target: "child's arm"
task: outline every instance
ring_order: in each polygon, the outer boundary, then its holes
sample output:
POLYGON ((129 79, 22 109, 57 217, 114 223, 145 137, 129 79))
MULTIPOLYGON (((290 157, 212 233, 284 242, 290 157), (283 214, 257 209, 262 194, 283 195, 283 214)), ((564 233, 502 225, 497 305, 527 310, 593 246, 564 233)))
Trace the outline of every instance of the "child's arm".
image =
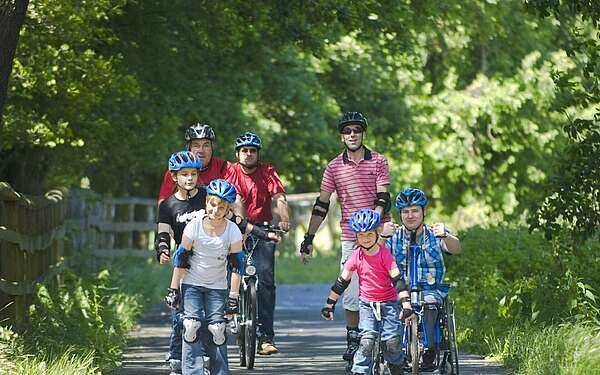
POLYGON ((398 293, 399 302, 400 300, 402 307, 401 317, 404 319, 409 319, 413 312, 409 296, 408 289, 405 282, 403 277, 402 277, 398 268, 394 266, 389 272, 391 278, 396 290, 398 293))
POLYGON ((179 305, 180 299, 180 284, 185 274, 185 269, 190 269, 189 259, 192 255, 192 249, 193 241, 185 235, 183 235, 181 244, 175 253, 174 260, 174 269, 170 285, 165 301, 169 307, 175 308, 179 305))
POLYGON ((240 267, 238 257, 237 255, 239 254, 242 248, 242 242, 241 240, 237 242, 230 245, 230 255, 229 259, 232 267, 231 280, 230 290, 226 309, 226 313, 230 314, 234 314, 239 312, 239 289, 241 280, 241 276, 239 272, 240 267))
POLYGON ((352 275, 351 271, 344 268, 342 272, 332 287, 325 305, 322 309, 321 313, 324 319, 329 320, 333 320, 333 314, 335 309, 335 305, 340 296, 348 286, 350 282, 352 275))

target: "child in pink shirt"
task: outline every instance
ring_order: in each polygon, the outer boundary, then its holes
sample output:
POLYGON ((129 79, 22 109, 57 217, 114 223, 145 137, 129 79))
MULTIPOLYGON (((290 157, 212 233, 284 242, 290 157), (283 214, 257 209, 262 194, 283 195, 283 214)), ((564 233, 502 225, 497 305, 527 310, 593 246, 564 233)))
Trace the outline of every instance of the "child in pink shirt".
POLYGON ((399 375, 403 373, 402 365, 404 357, 401 346, 401 318, 409 318, 412 314, 407 288, 394 259, 389 250, 383 244, 383 239, 378 230, 381 220, 379 213, 370 209, 363 209, 353 213, 349 221, 350 227, 356 234, 358 247, 347 260, 341 274, 332 288, 326 303, 321 312, 325 319, 332 320, 335 305, 340 296, 347 287, 354 271, 358 274, 359 294, 359 315, 360 345, 353 358, 352 374, 367 374, 372 365, 371 361, 374 344, 380 332, 379 325, 382 325, 381 333, 385 348, 384 357, 392 375, 399 375), (397 304, 399 299, 402 303, 402 312, 397 304))

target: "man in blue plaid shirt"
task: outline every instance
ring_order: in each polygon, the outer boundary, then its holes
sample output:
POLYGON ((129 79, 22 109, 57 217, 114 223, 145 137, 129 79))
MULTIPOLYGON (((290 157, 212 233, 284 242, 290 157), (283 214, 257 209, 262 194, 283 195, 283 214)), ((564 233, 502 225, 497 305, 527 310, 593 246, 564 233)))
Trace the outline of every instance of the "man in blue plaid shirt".
MULTIPOLYGON (((413 188, 408 188, 398 194, 395 205, 400 211, 402 226, 396 228, 386 243, 392 251, 399 268, 408 285, 406 260, 410 242, 410 232, 416 232, 416 242, 421 246, 417 256, 418 267, 417 278, 425 303, 441 306, 449 290, 449 285, 443 283, 445 272, 443 253, 452 255, 459 254, 461 249, 459 239, 448 232, 443 223, 436 223, 430 226, 424 224, 425 207, 427 203, 427 198, 421 190, 413 188)), ((438 349, 435 344, 434 334, 435 334, 434 326, 438 316, 438 310, 433 305, 425 306, 423 318, 426 332, 425 350, 421 371, 435 371, 435 360, 438 349)), ((383 232, 390 233, 389 229, 383 232)))

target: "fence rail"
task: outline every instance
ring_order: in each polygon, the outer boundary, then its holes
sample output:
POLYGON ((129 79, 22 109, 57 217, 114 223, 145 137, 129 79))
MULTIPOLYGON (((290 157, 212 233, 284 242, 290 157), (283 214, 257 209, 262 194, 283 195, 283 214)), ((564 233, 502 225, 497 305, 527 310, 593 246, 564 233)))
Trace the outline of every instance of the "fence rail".
MULTIPOLYGON (((15 191, 6 183, 0 181, 0 323, 22 322, 26 318, 27 309, 33 298, 37 283, 51 284, 59 280, 61 272, 70 265, 68 255, 84 252, 89 252, 94 255, 91 260, 124 256, 145 257, 154 257, 153 244, 156 227, 157 205, 155 199, 135 197, 121 197, 117 198, 103 197, 92 191, 83 189, 53 190, 40 197, 25 196, 15 191), (65 240, 68 245, 65 253, 65 240)), ((306 229, 314 201, 318 193, 288 195, 291 229, 277 248, 279 254, 290 255, 295 253, 306 229)), ((326 254, 332 251, 338 229, 339 212, 335 208, 336 198, 332 197, 332 208, 315 240, 317 249, 326 254)), ((274 221, 278 222, 277 213, 274 221)))
POLYGON ((18 322, 25 318, 27 306, 31 303, 36 284, 41 283, 52 283, 65 268, 64 249, 64 244, 66 208, 66 192, 59 190, 52 190, 41 197, 27 197, 14 191, 8 184, 0 181, 0 309, 0 320, 13 319, 18 322))

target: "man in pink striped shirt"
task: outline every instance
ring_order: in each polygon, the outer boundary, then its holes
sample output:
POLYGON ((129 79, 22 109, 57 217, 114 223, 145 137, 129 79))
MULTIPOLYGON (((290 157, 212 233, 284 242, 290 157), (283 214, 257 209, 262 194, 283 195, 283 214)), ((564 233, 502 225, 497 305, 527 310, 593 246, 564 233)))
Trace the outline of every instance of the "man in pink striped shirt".
MULTIPOLYGON (((325 170, 321 184, 320 194, 314 205, 307 232, 304 237, 300 250, 303 261, 306 262, 313 249, 312 241, 329 208, 331 193, 336 192, 340 203, 342 216, 340 223, 342 231, 341 236, 342 254, 340 264, 340 269, 356 247, 355 236, 349 227, 349 220, 353 212, 364 208, 375 209, 382 216, 384 221, 388 221, 391 204, 388 191, 389 183, 389 168, 387 159, 381 154, 367 149, 363 143, 368 125, 367 119, 359 112, 347 112, 338 123, 338 130, 345 147, 344 151, 330 162, 325 170)), ((343 304, 346 313, 347 333, 347 350, 342 357, 350 363, 359 343, 358 332, 359 313, 357 280, 354 279, 344 293, 343 304)))

